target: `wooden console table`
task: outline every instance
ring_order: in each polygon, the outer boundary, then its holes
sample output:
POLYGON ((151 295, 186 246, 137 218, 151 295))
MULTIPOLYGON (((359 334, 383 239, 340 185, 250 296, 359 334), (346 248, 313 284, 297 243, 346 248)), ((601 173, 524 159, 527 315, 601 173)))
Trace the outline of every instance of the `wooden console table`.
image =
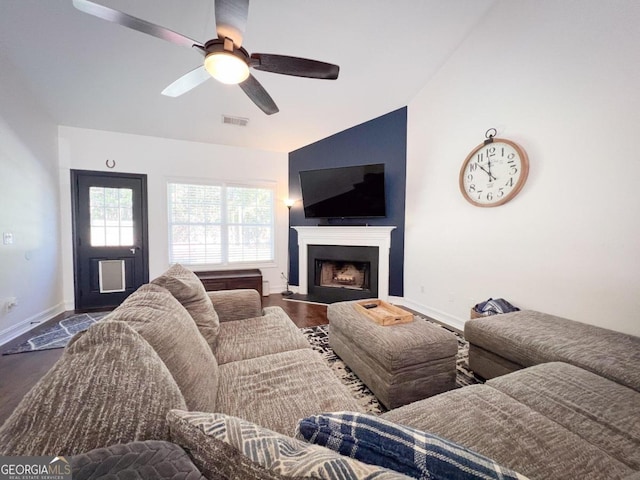
POLYGON ((262 275, 260 269, 244 269, 242 270, 229 270, 207 271, 194 272, 200 279, 204 286, 206 291, 228 290, 235 289, 256 289, 262 298, 262 275))

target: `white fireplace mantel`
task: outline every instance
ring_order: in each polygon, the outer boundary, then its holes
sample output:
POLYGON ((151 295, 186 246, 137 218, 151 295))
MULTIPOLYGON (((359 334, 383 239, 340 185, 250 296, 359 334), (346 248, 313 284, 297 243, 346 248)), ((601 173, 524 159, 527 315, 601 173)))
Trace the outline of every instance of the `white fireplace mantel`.
POLYGON ((389 295, 389 255, 391 240, 391 232, 396 226, 323 226, 319 227, 307 226, 290 227, 298 232, 299 258, 299 294, 308 294, 308 245, 315 245, 368 246, 378 247, 378 269, 378 299, 387 300, 389 295))

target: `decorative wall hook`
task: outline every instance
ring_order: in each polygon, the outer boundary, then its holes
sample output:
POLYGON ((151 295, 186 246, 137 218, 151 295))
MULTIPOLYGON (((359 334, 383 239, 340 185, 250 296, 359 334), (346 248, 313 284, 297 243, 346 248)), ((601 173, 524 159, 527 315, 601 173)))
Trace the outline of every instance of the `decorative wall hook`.
POLYGON ((114 168, 116 164, 115 160, 111 160, 107 159, 105 163, 106 163, 107 168, 112 169, 114 168))

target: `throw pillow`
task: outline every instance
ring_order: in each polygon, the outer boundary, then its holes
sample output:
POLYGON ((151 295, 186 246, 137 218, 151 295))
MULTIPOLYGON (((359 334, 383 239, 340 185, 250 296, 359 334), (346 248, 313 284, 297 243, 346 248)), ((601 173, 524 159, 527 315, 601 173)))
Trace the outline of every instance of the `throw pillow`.
POLYGON ((0 455, 20 456, 71 455, 115 444, 148 439, 169 440, 169 431, 166 414, 171 408, 186 408, 185 402, 170 372, 154 350, 142 337, 124 322, 103 320, 82 333, 76 335, 56 364, 27 394, 0 429, 0 455))
POLYGON ((132 480, 152 479, 157 480, 206 480, 183 449, 171 442, 150 440, 141 442, 133 442, 126 444, 120 444, 93 450, 70 458, 73 480, 123 479, 132 480))
POLYGON ((201 333, 212 348, 215 345, 220 326, 218 317, 215 311, 212 303, 200 279, 191 271, 179 264, 175 264, 162 275, 150 282, 163 287, 170 291, 173 296, 183 305, 192 317, 201 333))
POLYGON ((435 480, 497 479, 506 480, 521 480, 527 478, 520 474, 497 464, 492 460, 455 443, 432 434, 393 423, 370 415, 348 412, 339 412, 312 416, 301 420, 297 429, 296 436, 312 443, 328 447, 346 456, 353 457, 366 463, 385 467, 405 474, 413 478, 435 480))
POLYGON ((387 469, 365 464, 356 460, 338 454, 326 448, 308 444, 290 437, 279 434, 242 419, 217 413, 206 413, 171 410, 168 415, 172 440, 190 452, 197 466, 207 476, 221 475, 226 478, 254 478, 248 474, 260 473, 259 478, 311 478, 323 480, 407 480, 409 477, 387 469))
POLYGON ((115 310, 109 315, 108 320, 124 321, 145 338, 158 354, 170 371, 182 393, 188 408, 194 410, 215 411, 219 377, 218 365, 211 349, 186 310, 165 288, 152 284, 148 284, 141 287, 131 295, 115 310))
POLYGON ((207 478, 243 479, 247 478, 265 480, 279 480, 285 478, 272 471, 264 468, 250 459, 232 446, 213 436, 205 434, 199 426, 182 417, 189 412, 177 411, 170 411, 167 417, 170 425, 171 440, 186 450, 196 465, 207 478))

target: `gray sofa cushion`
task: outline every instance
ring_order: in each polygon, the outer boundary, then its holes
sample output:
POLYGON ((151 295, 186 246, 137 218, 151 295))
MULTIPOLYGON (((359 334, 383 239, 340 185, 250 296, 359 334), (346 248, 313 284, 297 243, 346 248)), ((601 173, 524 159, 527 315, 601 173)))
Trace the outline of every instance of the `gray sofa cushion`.
POLYGON ((361 412, 362 409, 346 388, 333 373, 318 353, 310 349, 299 349, 231 363, 220 365, 220 379, 217 411, 229 415, 239 417, 286 435, 293 435, 299 419, 321 412, 348 410, 361 412))
POLYGON ((547 363, 522 370, 514 374, 490 380, 487 384, 535 410, 575 433, 584 439, 606 451, 610 455, 636 470, 640 470, 640 393, 580 368, 564 363, 547 363))
MULTIPOLYGON (((264 478, 265 473, 275 475, 267 478, 311 478, 321 480, 409 480, 406 476, 393 471, 376 466, 363 463, 320 446, 308 444, 290 437, 279 434, 242 419, 217 413, 187 412, 174 410, 169 413, 172 435, 176 434, 176 441, 189 450, 195 449, 202 458, 197 461, 205 465, 218 465, 220 461, 220 452, 237 452, 232 458, 245 468, 249 461, 254 468, 259 467, 261 474, 259 478, 264 478), (210 450, 206 452, 202 449, 203 444, 209 446, 210 450)), ((243 472, 234 471, 236 467, 228 466, 227 471, 231 470, 234 474, 227 477, 241 479, 254 478, 248 475, 239 475, 243 472)))
POLYGON ((109 315, 106 319, 125 321, 146 339, 158 354, 168 368, 181 391, 189 409, 215 411, 219 375, 217 362, 209 346, 185 308, 164 288, 152 283, 141 287, 135 292, 121 305, 109 315))
POLYGON ((162 275, 150 282, 163 287, 170 291, 173 296, 184 306, 196 323, 201 333, 210 346, 214 346, 216 341, 219 330, 219 319, 208 295, 200 279, 191 271, 179 264, 176 264, 171 267, 162 275))
POLYGON ((211 291, 207 293, 221 322, 232 321, 250 318, 258 317, 262 315, 262 300, 258 292, 252 289, 238 289, 234 290, 211 291))
POLYGON ((633 473, 633 469, 594 445, 550 419, 503 393, 487 385, 473 385, 441 394, 391 411, 382 415, 384 419, 438 435, 467 447, 533 479, 552 480, 580 479, 585 480, 605 480, 620 479, 633 473))
POLYGON ((469 320, 465 324, 464 336, 468 342, 485 350, 499 355, 524 367, 556 361, 569 363, 593 372, 640 392, 640 371, 637 367, 640 363, 640 338, 582 323, 534 311, 521 311, 485 318, 469 320))
POLYGON ((154 350, 140 335, 124 322, 102 321, 74 337, 59 360, 25 397, 0 429, 0 455, 72 455, 115 444, 148 439, 169 440, 169 432, 166 415, 171 408, 186 408, 186 404, 170 372, 154 350))
POLYGON ((490 379, 516 371, 526 367, 506 359, 494 353, 488 351, 474 344, 469 344, 468 357, 468 361, 469 369, 479 376, 485 379, 490 379))
MULTIPOLYGON (((267 307, 263 316, 241 320, 222 322, 220 326, 220 332, 215 354, 219 364, 223 364, 296 349, 310 348, 310 345, 300 331, 280 307, 267 307)), ((204 411, 214 411, 210 409, 204 411)))
POLYGON ((207 480, 193 463, 185 451, 177 445, 166 441, 150 441, 134 442, 96 449, 71 457, 70 461, 72 468, 73 480, 123 479, 130 480, 207 480))

